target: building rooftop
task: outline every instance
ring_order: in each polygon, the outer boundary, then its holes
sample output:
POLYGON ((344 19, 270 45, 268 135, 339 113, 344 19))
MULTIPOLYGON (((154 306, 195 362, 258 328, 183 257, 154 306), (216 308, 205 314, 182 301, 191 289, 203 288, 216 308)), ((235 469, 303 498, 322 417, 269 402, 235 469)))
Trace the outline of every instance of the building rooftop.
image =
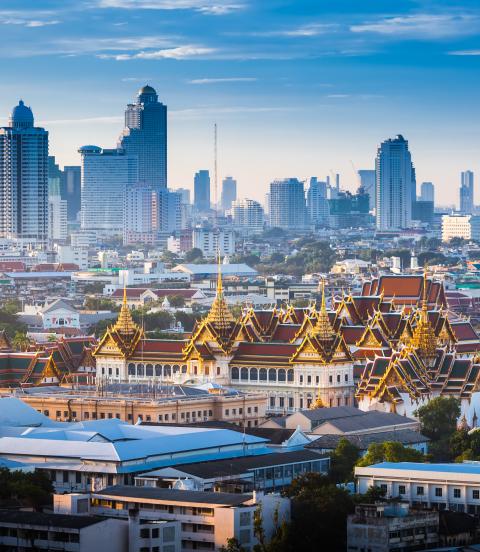
POLYGON ((378 469, 390 469, 394 470, 415 471, 445 473, 452 473, 463 474, 480 475, 480 463, 426 463, 404 462, 381 462, 367 467, 378 469))
POLYGON ((0 510, 0 523, 26 525, 30 525, 46 527, 54 527, 70 529, 82 529, 105 521, 105 518, 93 516, 75 515, 51 514, 37 512, 14 510, 0 510))
POLYGON ((231 493, 168 489, 148 487, 124 486, 112 486, 93 494, 93 496, 102 498, 107 497, 123 497, 127 499, 187 503, 196 504, 200 503, 205 504, 211 504, 221 506, 238 506, 248 501, 252 500, 252 495, 231 493))

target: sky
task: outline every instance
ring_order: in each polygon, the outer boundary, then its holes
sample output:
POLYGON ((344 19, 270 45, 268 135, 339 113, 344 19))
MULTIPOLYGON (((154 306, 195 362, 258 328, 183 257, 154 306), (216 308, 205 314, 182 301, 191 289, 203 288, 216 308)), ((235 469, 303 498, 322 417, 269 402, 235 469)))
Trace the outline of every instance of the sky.
POLYGON ((408 141, 417 173, 417 182, 433 181, 438 204, 458 203, 459 172, 468 168, 476 172, 480 189, 480 2, 472 0, 0 0, 0 124, 5 124, 11 109, 21 97, 33 110, 37 124, 50 131, 50 151, 61 164, 79 164, 78 146, 90 144, 113 148, 123 127, 123 111, 143 84, 155 86, 160 100, 168 106, 168 179, 170 188, 192 187, 194 173, 199 169, 213 169, 213 124, 218 124, 218 179, 231 174, 238 180, 238 196, 262 200, 272 179, 292 176, 304 180, 340 172, 342 186, 353 191, 358 185, 355 170, 373 168, 377 145, 383 140, 401 133, 408 141))

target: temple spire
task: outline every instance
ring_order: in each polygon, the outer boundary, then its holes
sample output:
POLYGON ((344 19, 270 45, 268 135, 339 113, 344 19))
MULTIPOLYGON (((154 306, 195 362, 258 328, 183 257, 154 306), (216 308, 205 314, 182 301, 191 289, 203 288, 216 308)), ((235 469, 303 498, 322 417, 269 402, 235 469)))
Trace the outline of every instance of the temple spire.
POLYGON ((334 337, 335 333, 331 325, 330 321, 326 307, 325 290, 325 282, 326 281, 322 280, 322 286, 321 307, 318 313, 317 321, 313 329, 313 334, 319 339, 323 341, 327 341, 332 339, 334 337))
POLYGON ((411 342, 412 346, 417 349, 419 354, 425 361, 430 362, 436 357, 437 339, 434 330, 430 322, 428 312, 427 285, 427 270, 425 267, 423 279, 423 295, 420 316, 414 330, 411 342))
POLYGON ((221 271, 221 259, 219 253, 218 258, 217 281, 216 290, 216 294, 206 320, 212 324, 220 333, 230 330, 231 326, 234 322, 234 318, 227 304, 223 294, 223 285, 221 271))
POLYGON ((118 318, 116 322, 112 328, 121 334, 128 335, 133 334, 139 329, 133 320, 130 309, 129 310, 127 299, 127 289, 125 283, 122 304, 118 318))

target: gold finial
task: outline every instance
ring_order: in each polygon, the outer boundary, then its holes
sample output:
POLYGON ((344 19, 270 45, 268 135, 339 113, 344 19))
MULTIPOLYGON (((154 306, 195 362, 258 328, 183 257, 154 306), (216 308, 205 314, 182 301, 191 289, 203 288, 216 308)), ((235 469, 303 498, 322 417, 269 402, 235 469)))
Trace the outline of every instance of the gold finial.
POLYGON ((325 282, 323 279, 322 284, 321 309, 318 313, 316 324, 313 329, 313 333, 318 339, 327 341, 334 337, 334 331, 331 325, 326 307, 325 290, 325 282))
POLYGON ((326 407, 321 398, 320 389, 319 387, 317 394, 317 396, 315 400, 311 402, 309 409, 312 410, 326 407))
POLYGON ((413 333, 411 343, 414 348, 418 350, 419 356, 425 360, 430 361, 434 359, 436 355, 437 339, 433 328, 430 322, 428 314, 427 285, 427 270, 425 266, 423 278, 423 294, 422 305, 419 319, 413 333))

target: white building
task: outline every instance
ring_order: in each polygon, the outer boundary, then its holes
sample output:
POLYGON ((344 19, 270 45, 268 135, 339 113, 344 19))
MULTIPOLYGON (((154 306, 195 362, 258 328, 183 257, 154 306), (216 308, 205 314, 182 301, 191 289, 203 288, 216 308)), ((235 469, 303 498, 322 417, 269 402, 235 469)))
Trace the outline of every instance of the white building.
POLYGON ((151 187, 144 185, 137 185, 126 190, 125 198, 124 213, 123 244, 127 245, 135 243, 148 243, 153 244, 155 237, 153 230, 153 209, 154 201, 153 199, 154 193, 151 187))
POLYGON ((60 195, 54 195, 49 197, 48 204, 48 236, 50 240, 63 241, 67 239, 67 201, 62 199, 60 195))
POLYGON ((138 170, 137 159, 126 155, 124 150, 118 149, 102 149, 97 146, 84 146, 79 149, 82 159, 81 212, 81 230, 93 230, 103 235, 121 235, 123 230, 123 214, 126 190, 137 182, 138 176, 138 170))
POLYGON ((269 222, 271 227, 277 227, 285 229, 304 229, 307 225, 307 214, 304 187, 303 183, 295 178, 285 178, 287 179, 275 180, 270 184, 269 205, 269 222))
POLYGON ((442 241, 447 242, 454 238, 462 238, 466 240, 480 240, 480 216, 455 214, 442 216, 442 241))
POLYGON ((460 200, 460 212, 463 214, 472 214, 474 210, 474 173, 469 170, 461 172, 460 200))
POLYGON ((197 248, 201 250, 204 256, 208 258, 215 258, 219 253, 223 256, 228 255, 233 255, 235 252, 235 234, 233 230, 223 229, 217 232, 210 230, 199 228, 195 228, 193 231, 193 248, 197 248))
POLYGON ((328 226, 329 206, 327 196, 327 186, 326 182, 318 181, 316 177, 312 177, 310 180, 310 184, 307 193, 307 210, 310 223, 321 226, 328 226))
POLYGON ((241 231, 244 231, 248 233, 261 233, 263 230, 265 219, 264 211, 260 203, 254 200, 248 199, 239 200, 233 201, 231 206, 233 222, 234 226, 241 231))
POLYGON ((80 270, 84 270, 88 268, 88 248, 70 245, 56 245, 57 257, 57 262, 62 264, 67 263, 72 263, 77 265, 80 270))
POLYGON ((42 128, 34 127, 34 119, 32 111, 20 100, 18 106, 14 107, 9 120, 8 127, 0 128, 0 237, 12 238, 28 244, 45 245, 48 235, 48 132, 42 128))
POLYGON ((480 514, 480 465, 475 462, 467 462, 456 464, 438 464, 403 462, 384 462, 369 466, 355 468, 355 476, 357 483, 357 492, 363 494, 372 486, 380 487, 385 493, 385 498, 398 497, 413 505, 424 506, 440 510, 447 509, 476 514, 480 514))
POLYGON ((396 231, 410 227, 412 211, 412 202, 416 199, 415 182, 415 175, 410 153, 408 149, 408 141, 404 139, 402 135, 398 135, 393 139, 388 139, 381 143, 377 151, 376 164, 376 225, 378 230, 385 231, 396 231))

